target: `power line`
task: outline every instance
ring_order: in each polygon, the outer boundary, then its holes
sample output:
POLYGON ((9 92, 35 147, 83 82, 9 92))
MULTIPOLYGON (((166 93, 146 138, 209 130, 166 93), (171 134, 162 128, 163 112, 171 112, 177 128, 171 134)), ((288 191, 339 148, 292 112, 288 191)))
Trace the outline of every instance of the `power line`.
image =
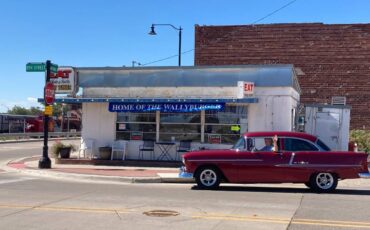
MULTIPOLYGON (((166 60, 176 57, 178 57, 177 53, 176 55, 173 55, 165 58, 150 62, 143 64, 140 66, 144 66, 152 64, 166 60)), ((180 54, 185 54, 190 52, 193 51, 194 51, 194 49, 190 49, 190 50, 185 51, 180 54)))
POLYGON ((298 0, 294 0, 292 1, 291 1, 279 8, 278 9, 273 11, 265 16, 253 22, 252 25, 253 25, 265 19, 266 18, 271 16, 276 13, 292 4, 298 0))
MULTIPOLYGON (((291 1, 279 8, 275 10, 261 18, 253 22, 251 25, 253 25, 271 16, 285 8, 297 1, 298 0, 293 0, 291 1)), ((140 66, 144 66, 152 64, 163 61, 173 58, 178 57, 178 55, 173 55, 168 57, 154 61, 143 64, 140 66)), ((196 49, 191 49, 186 51, 181 53, 181 54, 185 54, 189 52, 193 51, 196 49)))

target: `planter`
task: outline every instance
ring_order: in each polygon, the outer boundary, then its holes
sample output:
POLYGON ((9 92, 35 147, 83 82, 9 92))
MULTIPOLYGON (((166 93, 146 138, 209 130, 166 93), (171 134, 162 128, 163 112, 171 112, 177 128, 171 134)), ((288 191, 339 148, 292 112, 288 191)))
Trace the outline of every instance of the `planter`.
POLYGON ((66 159, 64 158, 70 158, 71 148, 72 147, 61 147, 60 149, 59 147, 59 152, 60 158, 66 159))
POLYGON ((110 160, 111 158, 111 154, 112 148, 110 147, 99 147, 99 152, 101 161, 102 160, 110 160))

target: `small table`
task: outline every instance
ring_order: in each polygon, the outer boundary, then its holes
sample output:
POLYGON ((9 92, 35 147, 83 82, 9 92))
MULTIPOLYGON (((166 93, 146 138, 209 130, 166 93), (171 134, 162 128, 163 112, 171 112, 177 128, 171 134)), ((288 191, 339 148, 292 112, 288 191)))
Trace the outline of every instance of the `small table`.
POLYGON ((156 142, 156 146, 157 144, 159 149, 160 149, 161 153, 157 160, 165 160, 163 159, 167 158, 167 160, 171 160, 171 161, 173 160, 169 152, 171 149, 173 145, 174 147, 175 143, 176 142, 156 142))

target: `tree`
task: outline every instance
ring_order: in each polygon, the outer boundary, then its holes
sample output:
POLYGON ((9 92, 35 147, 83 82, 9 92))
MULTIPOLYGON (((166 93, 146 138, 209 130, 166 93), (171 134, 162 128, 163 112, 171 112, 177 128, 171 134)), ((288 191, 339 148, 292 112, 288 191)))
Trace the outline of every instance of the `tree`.
POLYGON ((12 108, 13 109, 8 110, 8 112, 6 113, 17 115, 38 115, 42 114, 42 112, 41 108, 37 107, 32 107, 29 109, 25 108, 21 106, 17 106, 17 105, 12 108))
POLYGON ((65 116, 68 110, 68 106, 64 104, 60 103, 54 103, 53 108, 53 116, 56 116, 57 117, 62 115, 63 113, 65 116))

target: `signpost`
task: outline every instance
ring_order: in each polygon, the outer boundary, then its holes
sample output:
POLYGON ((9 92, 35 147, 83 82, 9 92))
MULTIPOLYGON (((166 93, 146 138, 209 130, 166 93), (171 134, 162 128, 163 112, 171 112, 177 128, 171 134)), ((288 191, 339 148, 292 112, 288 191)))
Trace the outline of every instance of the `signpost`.
POLYGON ((34 62, 26 64, 26 72, 45 72, 45 76, 44 99, 45 106, 44 115, 44 140, 43 153, 41 158, 40 158, 38 167, 42 169, 45 168, 51 168, 51 161, 48 155, 48 130, 49 118, 52 114, 52 106, 50 106, 54 103, 55 97, 55 88, 54 84, 50 82, 50 77, 51 73, 57 73, 58 69, 58 65, 52 64, 50 60, 47 60, 46 63, 40 62, 34 62))

